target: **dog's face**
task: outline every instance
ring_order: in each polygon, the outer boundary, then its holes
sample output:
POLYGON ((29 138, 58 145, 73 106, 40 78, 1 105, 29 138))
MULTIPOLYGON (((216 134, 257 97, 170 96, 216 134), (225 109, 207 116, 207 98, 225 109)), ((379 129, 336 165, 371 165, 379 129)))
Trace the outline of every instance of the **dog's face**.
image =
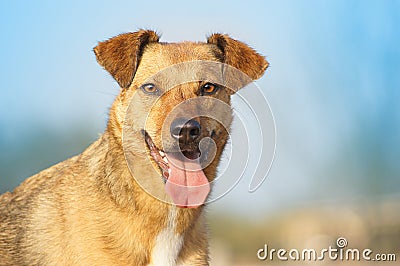
MULTIPOLYGON (((133 155, 132 164, 140 158, 148 158, 149 164, 142 162, 131 169, 137 182, 157 197, 173 203, 182 207, 197 207, 204 203, 210 190, 210 182, 214 180, 217 166, 224 147, 228 139, 232 116, 230 97, 235 91, 263 74, 268 65, 264 58, 244 44, 232 39, 225 35, 215 34, 210 37, 207 43, 159 43, 157 35, 151 31, 140 31, 133 33, 123 34, 101 43, 94 49, 99 63, 114 76, 122 89, 111 110, 109 128, 124 147, 126 153, 133 155), (155 171, 149 171, 149 165, 154 166, 155 171)), ((131 156, 127 155, 128 164, 131 156)))
POLYGON ((209 82, 204 75, 211 76, 219 80, 223 77, 221 69, 206 69, 209 61, 219 62, 222 54, 215 45, 187 43, 169 44, 151 43, 145 48, 134 79, 130 88, 135 95, 130 99, 135 107, 134 115, 142 116, 133 118, 135 130, 144 130, 156 147, 166 152, 183 152, 190 157, 190 153, 196 153, 200 142, 205 137, 213 137, 222 150, 225 142, 227 133, 225 129, 230 127, 231 119, 231 109, 225 107, 230 106, 230 91, 219 84, 209 82), (223 114, 224 118, 223 124, 209 117, 214 113, 223 114), (206 111, 210 112, 207 118, 206 111), (144 117, 147 121, 141 121, 144 117), (225 104, 217 104, 220 102, 225 104))

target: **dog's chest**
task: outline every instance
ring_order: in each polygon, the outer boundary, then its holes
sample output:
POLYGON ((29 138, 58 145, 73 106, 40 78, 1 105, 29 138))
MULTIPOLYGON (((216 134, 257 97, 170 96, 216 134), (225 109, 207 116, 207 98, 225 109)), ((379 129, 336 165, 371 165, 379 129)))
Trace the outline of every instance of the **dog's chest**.
POLYGON ((151 265, 156 266, 160 265, 165 266, 171 266, 176 265, 177 259, 183 243, 183 236, 176 233, 176 229, 177 211, 176 207, 171 207, 169 213, 168 217, 167 226, 157 235, 155 243, 151 255, 151 265))

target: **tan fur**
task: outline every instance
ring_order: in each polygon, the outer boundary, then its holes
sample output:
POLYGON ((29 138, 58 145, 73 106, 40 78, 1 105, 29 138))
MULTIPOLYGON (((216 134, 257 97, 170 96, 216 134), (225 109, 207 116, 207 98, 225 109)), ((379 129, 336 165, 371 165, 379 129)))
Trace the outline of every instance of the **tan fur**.
MULTIPOLYGON (((0 196, 0 265, 146 265, 152 263, 151 256, 157 235, 166 227, 169 210, 175 207, 156 199, 144 192, 132 176, 128 168, 123 149, 122 132, 125 115, 130 101, 140 85, 148 78, 164 68, 178 63, 196 60, 207 60, 227 63, 243 71, 253 79, 259 78, 268 65, 264 58, 242 43, 220 34, 214 34, 208 39, 208 43, 194 43, 188 42, 173 44, 159 43, 157 34, 152 31, 143 30, 133 33, 123 34, 101 43, 94 50, 98 61, 119 83, 121 90, 111 108, 107 128, 102 136, 81 154, 58 164, 29 178, 13 191, 0 196)), ((183 243, 177 262, 188 265, 209 265, 207 235, 204 220, 203 206, 194 209, 178 208, 176 223, 176 233, 183 236, 183 243)), ((167 113, 180 102, 197 97, 198 83, 181 85, 153 107, 154 112, 149 116, 148 131, 157 146, 161 144, 161 128, 167 113)), ((207 119, 201 118, 202 127, 216 131, 214 139, 218 146, 216 159, 204 170, 207 177, 211 182, 215 177, 216 169, 229 133, 221 126, 207 119)), ((143 169, 142 157, 134 154, 133 167, 146 178, 147 169, 143 169)), ((144 140, 139 128, 134 129, 132 146, 143 147, 144 140)), ((230 93, 220 91, 215 97, 230 105, 230 93)), ((144 113, 140 103, 135 109, 134 116, 140 118, 149 114, 144 113)), ((138 153, 149 152, 148 149, 139 149, 138 153)), ((162 183, 157 179, 148 182, 162 183)))

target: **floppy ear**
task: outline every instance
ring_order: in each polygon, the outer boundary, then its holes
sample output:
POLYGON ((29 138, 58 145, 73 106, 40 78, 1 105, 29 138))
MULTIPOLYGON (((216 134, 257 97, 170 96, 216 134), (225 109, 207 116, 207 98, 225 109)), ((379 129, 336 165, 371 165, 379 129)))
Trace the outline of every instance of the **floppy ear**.
POLYGON ((93 49, 99 64, 112 75, 115 80, 117 81, 121 88, 128 88, 132 82, 138 66, 143 49, 145 45, 151 42, 159 42, 159 36, 154 31, 148 30, 141 30, 136 32, 122 34, 100 43, 93 49))
POLYGON ((239 41, 235 40, 224 34, 213 34, 207 39, 207 43, 216 45, 223 53, 223 62, 243 72, 253 80, 259 79, 263 75, 269 64, 264 57, 259 54, 254 50, 245 44, 239 41))

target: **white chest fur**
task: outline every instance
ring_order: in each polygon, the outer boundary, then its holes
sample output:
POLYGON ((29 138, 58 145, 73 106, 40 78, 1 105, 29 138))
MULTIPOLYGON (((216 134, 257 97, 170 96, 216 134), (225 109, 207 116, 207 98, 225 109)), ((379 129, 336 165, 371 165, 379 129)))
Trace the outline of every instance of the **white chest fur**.
POLYGON ((172 266, 176 265, 178 256, 183 244, 183 236, 176 233, 176 229, 177 209, 174 205, 170 209, 167 222, 167 226, 157 235, 154 247, 153 248, 151 256, 152 266, 172 266))

